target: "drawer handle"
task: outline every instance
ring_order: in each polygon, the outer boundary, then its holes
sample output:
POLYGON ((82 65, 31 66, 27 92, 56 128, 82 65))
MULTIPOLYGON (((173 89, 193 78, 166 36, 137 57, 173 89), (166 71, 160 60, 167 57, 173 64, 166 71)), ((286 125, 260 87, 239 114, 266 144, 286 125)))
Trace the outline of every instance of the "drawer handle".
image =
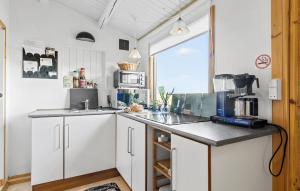
POLYGON ((172 191, 176 191, 176 172, 177 174, 176 169, 177 171, 176 165, 177 163, 176 158, 177 160, 176 156, 176 152, 177 152, 176 148, 172 148, 171 151, 171 158, 172 164, 171 169, 172 187, 172 191))
POLYGON ((59 150, 60 148, 60 135, 61 137, 60 132, 60 124, 58 124, 54 127, 55 135, 55 150, 59 150))
POLYGON ((66 138, 66 149, 69 149, 70 147, 70 135, 69 137, 70 133, 70 125, 68 124, 66 124, 67 129, 66 138))
POLYGON ((130 148, 131 154, 131 156, 134 156, 134 150, 133 145, 134 147, 133 142, 133 136, 134 128, 131 128, 130 135, 130 146, 131 150, 130 148))

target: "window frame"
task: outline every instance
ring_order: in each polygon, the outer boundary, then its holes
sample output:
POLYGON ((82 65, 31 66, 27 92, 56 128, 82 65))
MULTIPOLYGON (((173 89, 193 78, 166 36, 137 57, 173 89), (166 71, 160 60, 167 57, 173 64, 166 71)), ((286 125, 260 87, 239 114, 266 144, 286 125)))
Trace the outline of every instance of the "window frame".
POLYGON ((150 96, 151 100, 155 100, 156 99, 157 91, 156 83, 157 79, 157 64, 156 60, 155 55, 159 53, 169 49, 186 42, 202 35, 208 32, 209 34, 209 60, 208 65, 209 63, 208 70, 208 93, 213 93, 213 80, 215 73, 215 7, 214 5, 210 7, 209 30, 205 32, 199 34, 191 38, 185 40, 181 42, 157 52, 149 57, 149 75, 148 73, 149 78, 148 82, 150 91, 150 96))

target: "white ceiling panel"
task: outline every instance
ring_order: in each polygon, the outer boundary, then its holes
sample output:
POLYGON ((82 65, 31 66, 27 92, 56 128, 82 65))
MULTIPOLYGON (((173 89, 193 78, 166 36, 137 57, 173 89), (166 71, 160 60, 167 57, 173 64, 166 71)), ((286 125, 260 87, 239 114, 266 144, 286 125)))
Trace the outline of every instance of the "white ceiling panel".
POLYGON ((173 15, 177 12, 183 7, 191 2, 193 0, 123 0, 118 9, 114 14, 111 19, 110 24, 112 27, 132 36, 138 38, 142 36, 149 31, 154 28, 166 19, 173 15), (136 18, 136 23, 134 19, 134 18, 136 18))
MULTIPOLYGON (((115 9, 112 16, 109 21, 108 25, 133 37, 139 38, 176 13, 183 7, 195 0, 117 0, 121 2, 115 9)), ((98 22, 105 9, 108 5, 111 0, 54 0, 70 8, 75 10, 80 13, 89 17, 98 22)))
POLYGON ((106 6, 110 0, 55 0, 55 1, 64 5, 70 8, 75 10, 80 13, 89 17, 97 21, 100 17, 106 6))

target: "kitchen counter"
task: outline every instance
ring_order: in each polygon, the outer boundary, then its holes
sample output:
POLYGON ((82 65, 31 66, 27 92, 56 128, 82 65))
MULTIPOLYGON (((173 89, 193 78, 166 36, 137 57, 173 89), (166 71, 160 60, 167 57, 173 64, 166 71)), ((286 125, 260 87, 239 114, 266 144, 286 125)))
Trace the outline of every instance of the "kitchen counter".
POLYGON ((273 126, 269 125, 263 128, 255 129, 246 128, 229 125, 220 124, 211 122, 204 122, 194 123, 175 125, 167 125, 143 118, 140 116, 147 114, 147 111, 142 113, 117 113, 120 115, 146 124, 154 128, 170 132, 176 134, 210 145, 217 146, 221 146, 229 144, 234 143, 265 136, 271 135, 278 132, 277 128, 273 126))
POLYGON ((29 114, 29 117, 32 118, 37 118, 54 117, 58 117, 71 116, 75 116, 94 115, 98 115, 109 114, 113 114, 119 112, 121 112, 121 110, 108 109, 106 108, 104 109, 92 109, 85 111, 87 110, 79 110, 61 109, 52 109, 54 110, 48 109, 44 109, 46 110, 40 109, 35 111, 29 114))
POLYGON ((210 145, 217 146, 221 146, 226 145, 232 143, 239 142, 260 137, 271 135, 278 132, 277 128, 269 125, 263 128, 255 129, 246 128, 229 125, 220 124, 211 122, 204 122, 192 123, 176 125, 168 125, 161 123, 156 122, 148 119, 142 118, 143 115, 151 114, 151 111, 145 111, 141 113, 125 113, 121 110, 107 109, 101 110, 87 110, 89 111, 81 110, 57 109, 50 110, 48 109, 46 110, 37 110, 29 114, 30 118, 61 117, 70 116, 99 115, 110 114, 116 114, 138 121, 154 128, 170 132, 176 134, 210 145))

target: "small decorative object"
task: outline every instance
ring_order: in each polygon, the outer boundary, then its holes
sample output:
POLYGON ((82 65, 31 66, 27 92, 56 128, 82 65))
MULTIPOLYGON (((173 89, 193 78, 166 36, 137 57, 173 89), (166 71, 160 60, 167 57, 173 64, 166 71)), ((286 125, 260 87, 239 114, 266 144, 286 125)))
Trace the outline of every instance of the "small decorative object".
POLYGON ((163 103, 163 108, 161 109, 165 112, 168 112, 169 111, 168 104, 169 98, 173 95, 174 91, 174 89, 173 87, 172 92, 168 93, 170 92, 166 92, 164 86, 161 86, 158 88, 159 90, 160 97, 163 103))
POLYGON ((45 52, 47 56, 55 56, 55 49, 54 48, 46 47, 45 52))
POLYGON ((87 88, 91 88, 89 89, 94 88, 94 87, 93 83, 94 85, 93 81, 87 81, 87 88))
POLYGON ((63 87, 66 88, 73 88, 73 76, 64 76, 63 79, 63 87))
POLYGON ((162 134, 158 137, 158 142, 162 143, 163 142, 168 142, 169 139, 166 135, 162 134))
POLYGON ((118 65, 121 70, 128 71, 136 71, 139 65, 138 63, 129 63, 125 61, 123 62, 118 63, 118 65))
POLYGON ((81 32, 77 34, 76 39, 78 40, 90 42, 95 42, 95 39, 93 35, 87 32, 81 32))
POLYGON ((159 111, 160 105, 159 106, 159 101, 158 100, 154 100, 153 99, 152 104, 151 110, 155 112, 155 111, 159 111))

